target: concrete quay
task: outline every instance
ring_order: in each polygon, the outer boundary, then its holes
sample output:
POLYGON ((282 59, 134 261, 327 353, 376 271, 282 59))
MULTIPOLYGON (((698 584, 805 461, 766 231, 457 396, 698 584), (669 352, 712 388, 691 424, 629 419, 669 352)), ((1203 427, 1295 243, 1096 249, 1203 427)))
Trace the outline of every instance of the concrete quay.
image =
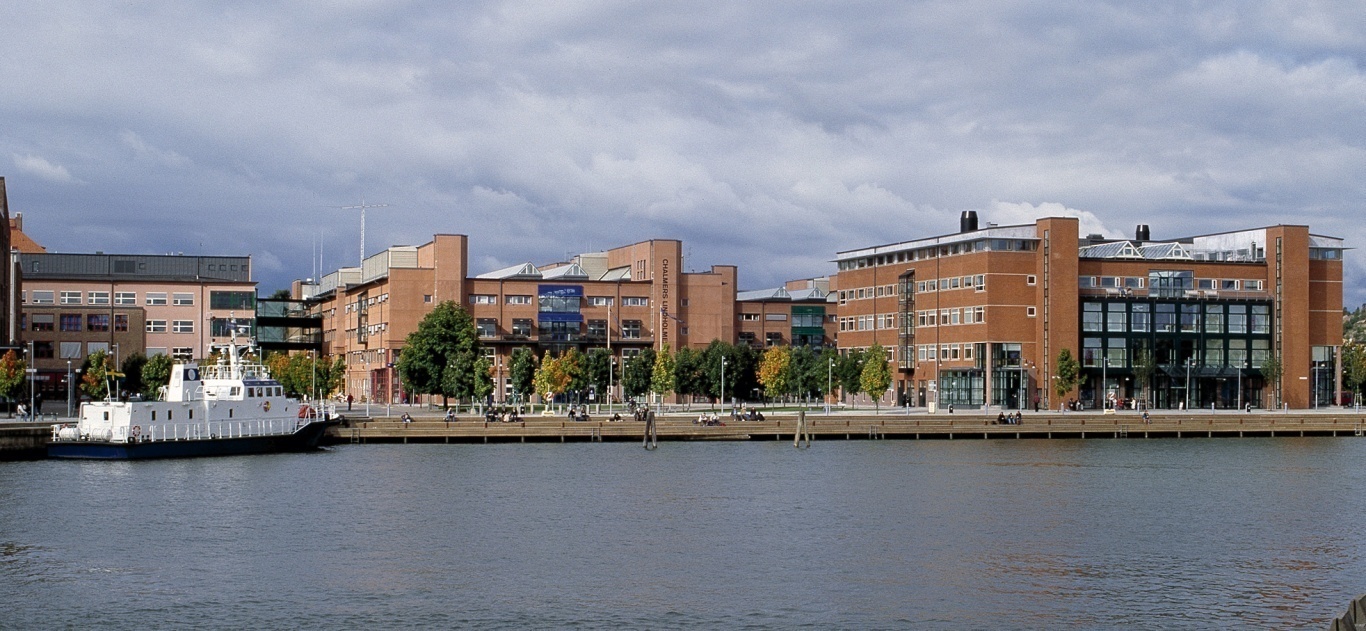
POLYGON ((22 460, 41 459, 46 457, 47 444, 52 434, 52 422, 5 422, 0 424, 0 461, 7 460, 22 460))
MULTIPOLYGON (((1154 413, 1147 424, 1138 413, 1026 413, 1020 425, 997 425, 995 413, 919 414, 807 414, 807 430, 816 440, 909 439, 913 440, 1000 439, 1202 438, 1237 437, 1366 436, 1366 416, 1346 409, 1329 412, 1295 412, 1215 413, 1206 412, 1154 413)), ((601 421, 577 422, 560 417, 534 417, 515 423, 485 422, 482 417, 462 417, 455 421, 417 417, 409 424, 392 417, 350 420, 342 426, 330 429, 327 438, 330 443, 459 443, 643 441, 644 423, 628 420, 620 422, 601 421)), ((722 426, 705 426, 694 423, 692 415, 666 416, 657 419, 659 440, 794 440, 799 420, 796 413, 770 414, 764 421, 728 421, 722 426)))

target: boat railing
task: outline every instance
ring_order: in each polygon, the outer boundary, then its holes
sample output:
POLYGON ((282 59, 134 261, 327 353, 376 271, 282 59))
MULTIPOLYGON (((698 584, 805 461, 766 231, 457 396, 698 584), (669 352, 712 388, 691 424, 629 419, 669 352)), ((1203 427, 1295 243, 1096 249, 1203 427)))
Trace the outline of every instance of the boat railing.
MULTIPOLYGON (((291 435, 308 423, 313 419, 303 418, 277 418, 273 419, 257 419, 192 423, 159 423, 137 433, 132 442, 149 442, 217 439, 291 435)), ((123 439, 127 438, 129 434, 125 433, 123 439)))

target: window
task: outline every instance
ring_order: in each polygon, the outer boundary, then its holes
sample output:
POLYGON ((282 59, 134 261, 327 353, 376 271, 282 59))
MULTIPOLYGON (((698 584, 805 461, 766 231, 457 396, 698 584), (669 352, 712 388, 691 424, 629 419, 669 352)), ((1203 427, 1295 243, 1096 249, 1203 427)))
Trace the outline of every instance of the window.
POLYGON ((788 321, 788 314, 780 313, 769 313, 765 314, 765 321, 788 321))
POLYGON ((60 291, 60 304, 67 305, 77 305, 82 304, 81 291, 60 291))
POLYGON ((1156 307, 1155 327, 1156 332, 1176 332, 1176 305, 1169 303, 1159 303, 1156 307))
POLYGON ((129 329, 129 322, 127 314, 114 314, 114 330, 117 332, 127 332, 129 329))
POLYGON ((976 291, 985 291, 985 284, 984 280, 985 276, 981 274, 975 276, 975 280, 974 285, 976 291))
POLYGON ((1106 318, 1106 330, 1112 332, 1121 332, 1126 330, 1125 315, 1125 304, 1121 302, 1111 302, 1106 304, 1107 311, 1106 318))
POLYGON ((740 315, 742 321, 758 321, 760 314, 754 313, 744 313, 740 315))
POLYGON ((1247 305, 1229 305, 1228 326, 1228 333, 1237 334, 1244 334, 1248 332, 1247 305))
POLYGON ((649 299, 645 297, 624 297, 622 301, 623 306, 632 307, 641 307, 648 306, 649 299))
POLYGON ((178 306, 188 306, 194 304, 194 293, 180 293, 178 292, 173 294, 172 299, 172 304, 178 306))
POLYGON ((31 331, 54 331, 54 316, 51 314, 33 314, 31 321, 31 331))
POLYGON ((1224 290, 1235 291, 1240 289, 1240 281, 1231 279, 1225 279, 1221 281, 1220 289, 1224 290))
POLYGON ((210 296, 210 309, 255 311, 256 297, 255 292, 244 291, 211 291, 210 296))
POLYGON ((1269 305, 1252 305, 1252 317, 1251 321, 1252 325, 1251 332, 1255 334, 1267 334, 1271 333, 1269 305))
POLYGON ((1030 306, 1027 307, 1027 311, 1026 315, 1031 318, 1036 317, 1037 314, 1036 307, 1030 306))
POLYGON ((105 332, 109 331, 109 314, 87 314, 87 331, 94 332, 105 332))
POLYGON ((426 303, 432 303, 433 299, 433 296, 429 294, 424 294, 423 297, 423 302, 426 303))
POLYGON ((512 323, 511 334, 517 336, 529 337, 532 333, 533 325, 533 321, 530 319, 513 319, 512 323))
POLYGON ((194 333, 194 320, 173 320, 171 325, 173 333, 194 333))
POLYGON ((1150 305, 1146 303, 1135 303, 1132 305, 1131 322, 1131 330, 1135 332, 1148 332, 1151 328, 1151 322, 1150 305))
MULTIPOLYGON (((193 348, 189 347, 174 347, 171 351, 171 358, 177 360, 187 361, 193 358, 193 348)), ((170 412, 168 410, 168 421, 169 417, 170 412)))
POLYGON ((756 335, 752 332, 742 332, 738 334, 739 343, 751 346, 756 346, 756 335))
POLYGON ((641 328, 642 322, 638 320, 623 320, 621 324, 621 337, 624 339, 641 339, 641 328))
POLYGON ((492 305, 497 304, 497 295, 481 294, 472 294, 470 298, 471 303, 477 305, 492 305))
POLYGON ((529 305, 533 303, 531 295, 510 295, 505 297, 507 305, 529 305))
POLYGON ((35 341, 33 344, 35 358, 53 358, 54 352, 54 346, 52 341, 35 341))
POLYGON ((1209 304, 1205 306, 1205 331, 1208 333, 1222 333, 1224 326, 1223 304, 1209 304))
POLYGON ((974 307, 974 322, 979 323, 985 322, 985 307, 974 307))
POLYGON ((36 290, 32 292, 32 297, 31 304, 54 304, 54 291, 48 290, 36 290))
POLYGON ((489 318, 479 318, 476 323, 478 334, 480 338, 491 338, 497 336, 497 320, 489 318))
POLYGON ((164 292, 149 292, 145 294, 145 305, 152 306, 165 305, 168 303, 167 294, 164 292))
POLYGON ((1083 304, 1082 319, 1082 331, 1102 331, 1102 327, 1103 311, 1101 303, 1088 302, 1083 304))
POLYGON ((108 305, 110 302, 110 295, 108 291, 91 291, 87 293, 87 300, 89 305, 108 305))
POLYGON ((765 334, 765 345, 771 347, 780 345, 782 342, 782 334, 778 332, 769 332, 765 334))
POLYGON ((85 359, 81 352, 82 348, 81 342, 70 342, 64 341, 60 343, 60 359, 85 359))
POLYGON ((136 292, 116 292, 114 295, 114 304, 119 305, 137 305, 137 296, 136 292))
POLYGON ((590 338, 599 339, 604 339, 607 335, 607 320, 588 320, 587 325, 587 334, 590 338))
POLYGON ((82 319, 80 314, 74 314, 64 313, 60 315, 60 330, 64 332, 78 332, 82 330, 82 319))
POLYGON ((145 322, 145 333, 165 333, 167 329, 167 320, 154 320, 150 319, 145 322))

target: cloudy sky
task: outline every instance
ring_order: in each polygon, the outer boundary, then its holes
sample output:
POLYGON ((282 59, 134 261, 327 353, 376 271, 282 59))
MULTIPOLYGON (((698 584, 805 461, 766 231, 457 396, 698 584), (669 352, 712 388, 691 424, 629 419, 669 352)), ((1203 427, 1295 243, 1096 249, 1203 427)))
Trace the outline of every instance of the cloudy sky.
MULTIPOLYGON (((746 290, 831 272, 836 251, 956 231, 959 211, 976 209, 985 221, 1007 224, 1060 213, 1083 217, 1083 228, 1123 237, 1146 222, 1157 239, 1279 223, 1309 224, 1314 231, 1366 246, 1362 204, 1366 181, 1366 12, 1358 1, 1021 2, 490 2, 51 2, 9 5, 0 24, 0 175, 6 175, 12 211, 24 212, 26 231, 54 252, 252 254, 263 294, 313 273, 320 255, 325 272, 359 259, 359 212, 335 207, 369 202, 366 250, 429 241, 433 233, 469 233, 475 272, 659 237, 683 239, 688 269, 737 263, 746 290)), ((1364 255, 1347 255, 1347 306, 1366 302, 1364 255)))

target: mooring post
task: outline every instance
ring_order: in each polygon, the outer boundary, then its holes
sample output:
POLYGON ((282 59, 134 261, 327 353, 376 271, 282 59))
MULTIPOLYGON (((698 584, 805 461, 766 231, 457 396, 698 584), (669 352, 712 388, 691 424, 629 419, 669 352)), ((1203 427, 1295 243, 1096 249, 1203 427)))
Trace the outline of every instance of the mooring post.
POLYGON ((656 449, 658 445, 657 440, 656 418, 654 410, 647 410, 645 414, 644 445, 645 449, 656 449))
POLYGON ((811 445, 811 435, 810 430, 807 424, 805 410, 799 410, 796 429, 794 436, 794 447, 798 448, 802 447, 802 442, 803 434, 805 434, 805 445, 808 449, 811 445))

